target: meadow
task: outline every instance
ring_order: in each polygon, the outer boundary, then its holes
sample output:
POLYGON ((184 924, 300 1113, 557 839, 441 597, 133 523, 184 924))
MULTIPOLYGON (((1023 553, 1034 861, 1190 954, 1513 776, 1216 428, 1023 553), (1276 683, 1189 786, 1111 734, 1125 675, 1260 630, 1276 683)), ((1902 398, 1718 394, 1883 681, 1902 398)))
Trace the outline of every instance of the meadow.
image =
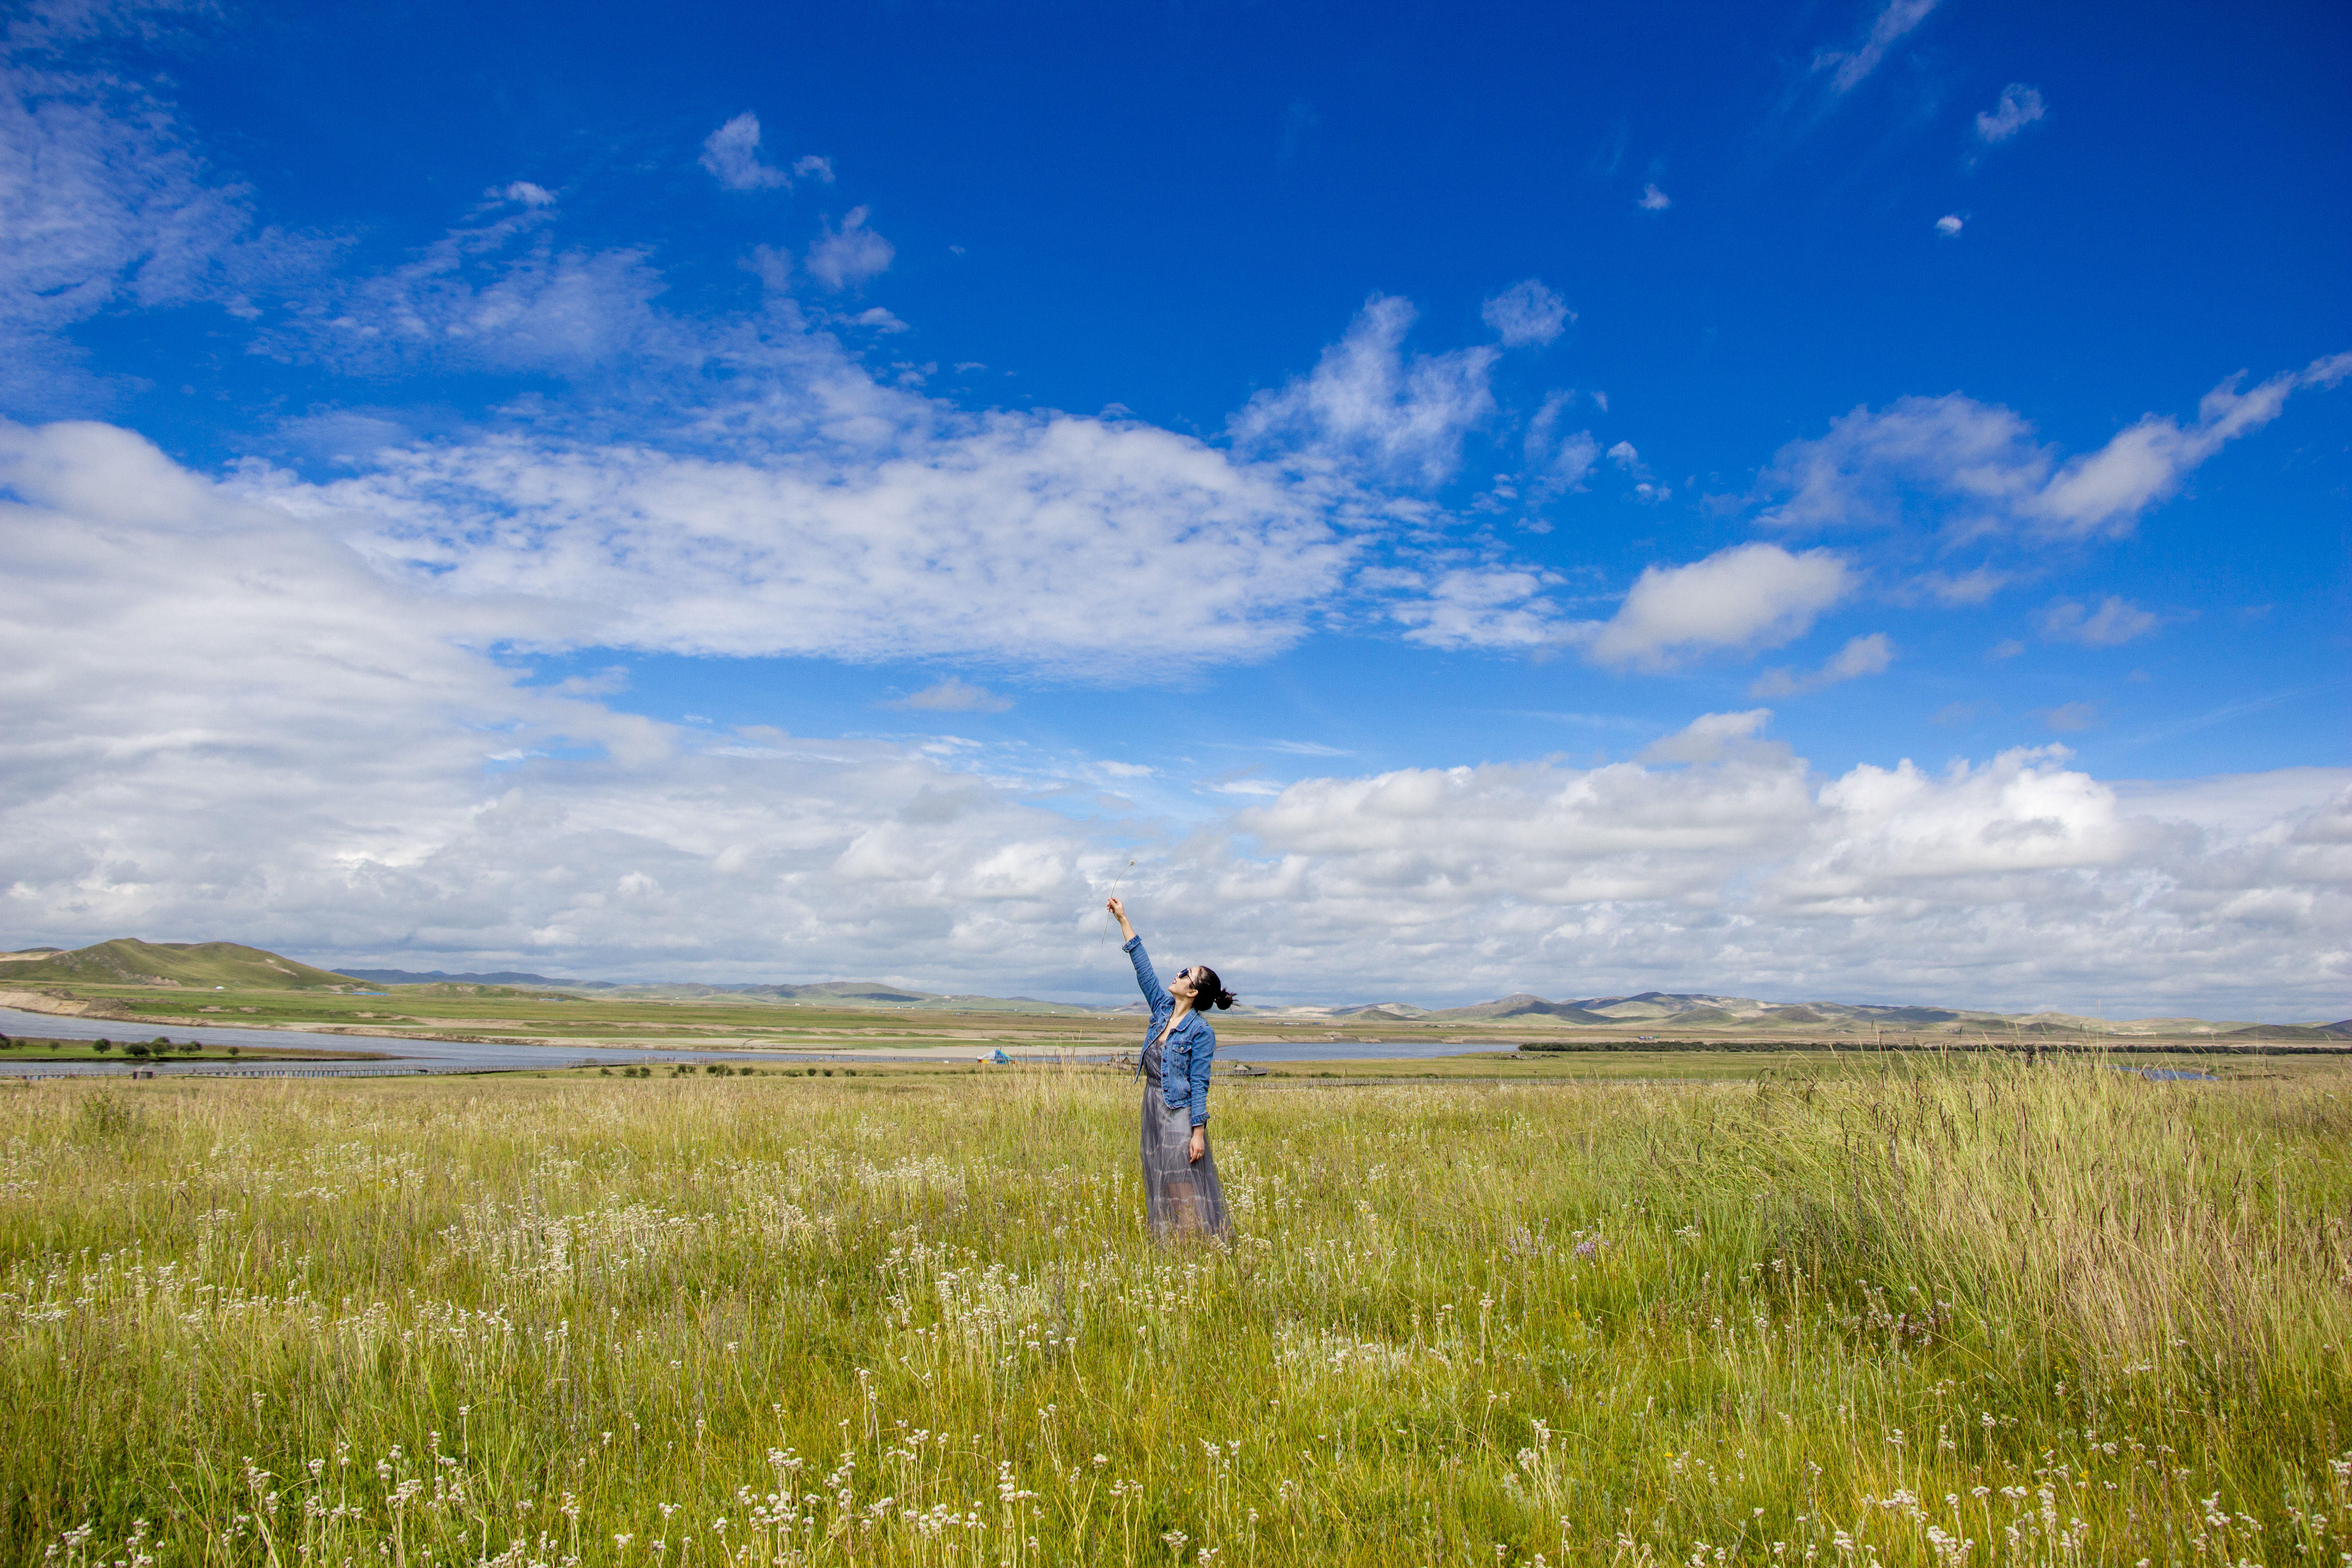
POLYGON ((1087 1072, 42 1084, 0 1088, 0 1560, 83 1564, 954 1564, 2270 1563, 2352 1560, 2352 1073, 2219 1083, 2151 1083, 2091 1064, 1920 1053, 1821 1079, 1796 1072, 1741 1084, 1221 1082, 1213 1132, 1237 1224, 1231 1246, 1155 1247, 1140 1231, 1133 1086, 1087 1072))

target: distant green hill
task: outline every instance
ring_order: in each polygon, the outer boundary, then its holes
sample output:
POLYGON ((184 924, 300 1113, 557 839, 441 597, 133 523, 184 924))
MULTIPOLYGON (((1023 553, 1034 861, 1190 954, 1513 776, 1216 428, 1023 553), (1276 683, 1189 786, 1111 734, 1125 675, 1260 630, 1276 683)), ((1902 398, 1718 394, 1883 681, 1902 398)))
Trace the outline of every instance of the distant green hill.
POLYGON ((322 970, 258 949, 229 942, 156 943, 132 939, 119 939, 40 958, 0 963, 0 984, 75 984, 113 985, 145 984, 208 989, 354 990, 360 984, 350 977, 322 970))

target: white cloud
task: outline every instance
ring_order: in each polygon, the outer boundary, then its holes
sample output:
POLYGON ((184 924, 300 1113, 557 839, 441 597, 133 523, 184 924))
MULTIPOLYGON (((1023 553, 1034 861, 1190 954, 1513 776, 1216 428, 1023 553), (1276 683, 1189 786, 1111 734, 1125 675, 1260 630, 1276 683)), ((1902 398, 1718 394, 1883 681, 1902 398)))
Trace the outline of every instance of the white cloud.
POLYGON ((857 286, 887 269, 895 256, 895 247, 885 238, 865 226, 870 214, 866 206, 853 208, 836 229, 828 224, 825 233, 810 246, 805 263, 806 270, 828 289, 836 291, 857 286))
POLYGON ((59 333, 121 304, 150 310, 211 301, 249 317, 247 291, 308 265, 317 247, 274 231, 251 237, 247 189, 217 180, 178 122, 174 106, 152 89, 124 76, 68 68, 54 47, 117 25, 119 18, 103 7, 61 8, 20 16, 5 24, 6 58, 0 64, 0 405, 47 409, 95 400, 101 389, 80 367, 80 354, 59 333))
MULTIPOLYGON (((1109 594, 1167 600, 1138 650, 1184 667, 1261 657, 1297 639, 1376 544, 1370 530, 1420 509, 1365 489, 1366 483, 1423 479, 1457 460, 1465 419, 1492 407, 1484 380, 1493 347, 1405 363, 1395 345, 1412 308, 1380 300, 1308 379, 1244 412, 1255 434, 1233 455, 1126 417, 965 412, 912 393, 930 366, 904 366, 887 386, 778 291, 786 264, 771 253, 766 306, 751 320, 688 323, 660 309, 661 279, 634 253, 558 251, 543 214, 528 211, 448 236, 411 264, 349 287, 265 339, 275 351, 357 368, 522 369, 566 374, 585 393, 508 425, 428 445, 372 437, 359 475, 320 489, 249 467, 243 485, 298 511, 330 514, 371 559, 455 595, 524 595, 541 607, 540 645, 867 658, 984 658, 1066 673, 1089 665, 1112 632, 1087 607, 1109 594), (1216 593, 1170 593, 1196 548, 1225 564, 1216 593)), ((1563 489, 1591 464, 1591 439, 1580 433, 1555 443, 1531 489, 1563 489)), ((1486 612, 1473 619, 1517 643, 1525 618, 1486 612)), ((897 317, 868 310, 841 323, 898 331, 897 317)), ((1414 625, 1462 622, 1451 598, 1414 625)), ((1411 562, 1433 545, 1407 540, 1389 552, 1411 562)))
POLYGON ((1450 570, 1437 574, 1422 591, 1402 600, 1391 614, 1409 628, 1406 639, 1438 648, 1533 649, 1557 645, 1563 637, 1556 605, 1540 595, 1545 581, 1535 572, 1519 569, 1484 567, 1450 570))
POLYGON ((1489 372, 1499 352, 1489 345, 1407 359, 1401 346, 1417 314, 1408 300, 1374 295, 1339 342, 1325 350, 1314 372, 1276 391, 1260 392, 1230 420, 1232 434, 1244 447, 1328 465, 1349 460, 1374 476, 1434 486, 1458 469, 1464 436, 1494 411, 1489 372))
POLYGON ((854 659, 981 656, 1055 670, 1088 667, 1107 645, 1175 667, 1262 657, 1297 639, 1307 612, 1332 596, 1357 552, 1307 498, 1198 442, 1155 428, 1061 416, 954 416, 913 395, 848 379, 819 385, 834 397, 832 438, 739 458, 517 435, 379 453, 373 472, 317 488, 259 474, 247 481, 279 505, 330 519, 372 559, 446 596, 532 602, 541 642, 730 655, 795 653, 854 659), (1103 605, 1154 603, 1146 620, 1108 626, 1103 605), (1200 562, 1216 563, 1215 592, 1198 592, 1200 562))
POLYGON ((1979 112, 1975 118, 1975 131, 1979 139, 1988 143, 1998 143, 2012 138, 2027 125, 2044 117, 2045 110, 2043 100, 2038 89, 2021 83, 2011 83, 2004 88, 1993 110, 1979 112))
POLYGON ((761 131, 757 114, 747 111, 731 118, 706 139, 698 163, 727 188, 740 191, 789 187, 793 177, 787 171, 759 162, 761 131))
POLYGON ((835 174, 829 159, 810 153, 802 157, 794 163, 793 172, 796 177, 814 178, 824 184, 833 184, 835 180, 835 174))
POLYGON ((1948 238, 1957 237, 1963 229, 1963 221, 1958 215, 1948 214, 1937 219, 1934 226, 1939 235, 1948 238))
POLYGON ((541 207, 554 205, 557 199, 554 195, 541 186, 528 181, 515 181, 493 193, 502 199, 520 204, 528 207, 541 207))
POLYGON ((639 250, 559 250, 552 238, 553 208, 527 206, 478 226, 453 230, 403 265, 353 280, 318 284, 298 298, 288 318, 257 334, 256 347, 277 357, 322 362, 346 371, 369 374, 416 369, 536 370, 582 377, 650 357, 680 363, 698 356, 692 331, 654 307, 666 284, 639 250))
POLYGON ((1658 670, 1715 649, 1751 650, 1782 645, 1809 630, 1816 616, 1847 595, 1856 582, 1845 561, 1825 549, 1792 553, 1766 542, 1732 547, 1683 567, 1648 567, 1637 581, 1614 617, 1592 632, 1586 650, 1596 661, 1658 670))
POLYGON ((1913 584, 1915 589, 1943 604, 1954 605, 1973 605, 1986 603, 2012 580, 2012 574, 1980 566, 1958 574, 1931 572, 1921 574, 1913 584))
POLYGON ((885 705, 900 710, 942 712, 1003 712, 1013 706, 1012 700, 982 686, 965 682, 959 678, 952 677, 885 705))
POLYGON ((2347 356, 2339 354, 2275 376, 2242 394, 2234 375, 2202 398, 2193 425, 2149 414, 2096 451, 2061 460, 2020 415, 1958 395, 1903 398, 1881 411, 1860 408, 1832 421, 1827 436, 1784 446, 1762 478, 1763 491, 1784 498, 1765 513, 1767 521, 1797 527, 1889 526, 1914 515, 1931 518, 1958 537, 2001 531, 2083 538, 2128 532, 2143 511, 2173 493, 2189 474, 2228 442, 2276 418, 2293 390, 2331 386, 2343 378, 2347 356))
POLYGON ((1918 26, 1935 9, 1938 0, 1889 0, 1876 15, 1863 41, 1848 51, 1823 51, 1813 60, 1813 72, 1829 71, 1832 89, 1840 95, 1852 89, 1875 69, 1894 45, 1918 26))
POLYGON ((1515 285, 1485 302, 1481 313, 1486 323, 1496 331, 1506 347, 1549 344, 1576 316, 1561 298, 1538 280, 1530 279, 1515 285))
POLYGON ((2222 784, 2210 797, 2127 806, 2112 787, 2064 766, 2063 750, 2019 751, 1940 773, 1865 765, 1818 786, 1785 748, 1756 741, 1761 713, 1710 716, 1660 749, 1659 761, 1689 760, 1684 768, 1500 764, 1304 782, 1240 821, 1264 848, 1259 866, 1216 884, 1222 921, 1261 899, 1290 918, 1276 953, 1389 976, 1423 972, 1438 952, 1461 967, 1455 995, 1531 990, 1556 996, 1698 986, 1779 997, 1885 997, 2013 1005, 2129 991, 2135 1012, 2337 1016, 2352 954, 2323 921, 2352 915, 2352 846, 2336 837, 2352 810, 2352 773, 2222 784))
POLYGON ((1637 206, 1646 211, 1664 211, 1672 205, 1672 198, 1663 192, 1655 183, 1647 183, 1636 202, 1637 206))
POLYGON ((1856 678, 1882 673, 1890 667, 1896 650, 1885 633, 1874 633, 1853 638, 1816 671, 1799 672, 1782 667, 1766 670, 1750 685, 1751 697, 1781 698, 1805 693, 1856 678))
POLYGON ((1863 767, 1827 781, 1762 732, 1764 712, 1706 716, 1638 762, 1588 768, 1527 763, 1306 779, 1250 801, 1214 789, 1277 787, 1249 777, 1202 781, 1190 824, 1123 814, 1096 826, 1022 803, 1040 789, 1160 784, 1140 765, 1075 759, 1059 773, 1027 772, 989 749, 681 729, 614 711, 597 698, 617 677, 533 689, 479 649, 534 626, 529 600, 446 596, 375 574, 324 525, 188 474, 138 438, 102 426, 0 426, 0 523, 12 567, 0 584, 0 931, 13 946, 115 936, 235 937, 326 963, 537 969, 617 977, 795 980, 884 974, 940 990, 1118 994, 1119 971, 1098 946, 1099 895, 1118 876, 1162 958, 1213 962, 1256 997, 1346 1000, 1370 982, 1433 1002, 1537 990, 1554 996, 1664 988, 2011 1005, 2128 991, 2147 1011, 2306 1016, 2339 1001, 2352 974, 2352 773, 2315 769, 2166 786, 2128 800, 2044 751, 1944 772, 1863 767))
POLYGON ((2053 602, 2036 616, 2038 631, 2045 640, 2069 642, 2095 647, 2117 646, 2154 632, 2161 623, 2160 617, 2117 596, 2108 595, 2094 609, 2087 609, 2079 602, 2063 599, 2053 602))

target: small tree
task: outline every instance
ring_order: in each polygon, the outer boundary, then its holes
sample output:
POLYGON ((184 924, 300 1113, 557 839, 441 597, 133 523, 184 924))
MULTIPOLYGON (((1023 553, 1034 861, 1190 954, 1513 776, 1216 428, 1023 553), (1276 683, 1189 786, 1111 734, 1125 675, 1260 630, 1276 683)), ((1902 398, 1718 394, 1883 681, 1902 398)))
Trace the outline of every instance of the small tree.
POLYGON ((126 1049, 127 1054, 135 1059, 145 1059, 150 1054, 151 1047, 141 1043, 133 1042, 127 1045, 126 1049))
POLYGON ((184 1053, 190 1055, 197 1054, 202 1048, 200 1042, 192 1038, 182 1045, 181 1048, 184 1053))
POLYGON ((112 1047, 112 1043, 109 1038, 100 1037, 94 1044, 94 1049, 100 1053, 106 1053, 110 1051, 112 1047))

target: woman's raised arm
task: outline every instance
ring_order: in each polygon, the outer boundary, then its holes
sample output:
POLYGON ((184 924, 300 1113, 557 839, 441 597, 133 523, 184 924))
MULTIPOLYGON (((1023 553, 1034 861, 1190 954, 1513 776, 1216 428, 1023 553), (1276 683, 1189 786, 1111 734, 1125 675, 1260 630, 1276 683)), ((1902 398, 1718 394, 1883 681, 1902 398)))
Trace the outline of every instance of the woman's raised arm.
POLYGON ((1118 920, 1125 940, 1123 944, 1131 958, 1139 989, 1155 1021, 1174 1006, 1174 1000, 1160 983, 1146 952, 1126 914, 1122 902, 1115 896, 1107 900, 1107 907, 1118 920))

